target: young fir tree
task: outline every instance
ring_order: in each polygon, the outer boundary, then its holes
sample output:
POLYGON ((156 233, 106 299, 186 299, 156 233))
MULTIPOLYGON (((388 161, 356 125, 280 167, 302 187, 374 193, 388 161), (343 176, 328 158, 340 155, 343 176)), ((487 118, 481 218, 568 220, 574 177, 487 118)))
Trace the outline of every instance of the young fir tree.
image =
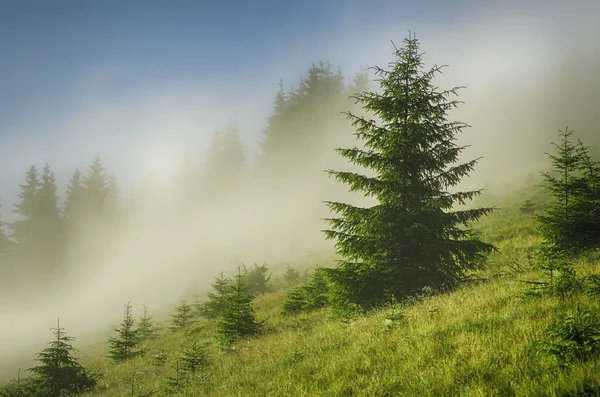
POLYGON ((204 371, 209 364, 209 358, 203 347, 194 342, 190 346, 186 347, 175 362, 173 375, 169 377, 167 381, 170 388, 175 391, 183 390, 189 383, 191 377, 197 379, 205 379, 207 374, 204 371))
POLYGON ((562 251, 570 251, 600 246, 600 211, 597 206, 600 202, 600 166, 590 158, 588 148, 581 143, 573 144, 573 132, 567 128, 563 131, 559 131, 560 143, 552 143, 556 152, 548 155, 552 163, 552 171, 543 173, 547 188, 554 198, 554 202, 547 208, 543 214, 537 217, 538 229, 545 240, 543 247, 544 253, 553 257, 562 251))
POLYGON ((175 309, 175 314, 172 315, 172 323, 171 330, 176 331, 187 328, 192 322, 192 306, 188 304, 187 300, 181 300, 179 305, 175 309))
POLYGON ((203 347, 197 344, 197 342, 193 342, 190 346, 186 347, 184 351, 181 354, 179 359, 182 368, 192 374, 196 374, 204 368, 209 364, 209 359, 207 354, 203 347))
POLYGON ((456 94, 457 88, 439 92, 431 82, 441 69, 438 65, 425 72, 417 38, 410 37, 404 40, 405 48, 395 50, 396 60, 390 64, 390 70, 375 68, 382 93, 367 92, 353 96, 365 109, 374 114, 378 121, 346 113, 357 130, 356 135, 365 148, 338 149, 337 152, 354 164, 370 169, 373 175, 328 170, 337 180, 349 185, 351 191, 362 191, 366 197, 376 197, 378 204, 365 208, 339 202, 327 202, 328 208, 342 217, 326 219, 332 229, 323 231, 327 238, 336 240, 337 252, 344 258, 337 268, 328 270, 331 281, 330 301, 338 308, 347 308, 354 305, 369 306, 380 303, 391 296, 399 298, 425 286, 441 287, 455 284, 469 270, 477 266, 478 259, 496 249, 492 245, 469 238, 468 224, 491 212, 492 208, 456 209, 481 194, 481 190, 462 192, 450 192, 476 165, 477 159, 458 164, 459 154, 466 148, 455 143, 456 137, 467 124, 447 120, 447 112, 461 103, 448 98, 456 94))
POLYGON ((150 339, 156 336, 156 325, 153 319, 147 313, 147 306, 143 305, 144 309, 143 314, 139 321, 139 324, 137 328, 137 332, 140 339, 140 341, 150 339))
POLYGON ((58 322, 56 328, 51 328, 56 339, 49 343, 49 347, 37 354, 37 359, 41 364, 28 370, 37 376, 31 382, 31 395, 38 396, 51 397, 65 395, 62 393, 82 393, 91 389, 95 386, 96 382, 95 378, 89 375, 74 356, 76 349, 70 344, 75 338, 68 336, 58 322))
POLYGON ((260 328, 260 324, 257 320, 252 306, 253 296, 249 293, 248 288, 243 279, 240 269, 232 286, 231 293, 226 296, 225 305, 220 318, 217 323, 217 337, 220 342, 226 345, 232 344, 239 339, 251 336, 259 332, 260 328))
POLYGON ((582 197, 581 204, 580 213, 584 215, 581 220, 580 231, 581 238, 580 245, 583 248, 596 248, 600 247, 600 161, 592 159, 590 153, 590 147, 585 145, 578 139, 578 148, 581 158, 581 171, 583 179, 583 183, 580 192, 582 197))
POLYGON ((30 397, 35 395, 35 390, 32 386, 32 379, 21 379, 21 370, 19 368, 17 378, 12 380, 10 384, 6 385, 4 388, 0 389, 0 397, 30 397))
POLYGON ((288 286, 294 286, 298 284, 300 280, 300 275, 298 271, 292 266, 288 264, 285 272, 283 276, 283 277, 285 281, 288 286))
POLYGON ((225 307, 227 296, 232 292, 232 280, 228 278, 221 272, 211 286, 214 292, 208 292, 208 300, 199 304, 198 311, 201 316, 208 319, 215 319, 219 317, 225 307))
POLYGON ((270 273, 267 277, 268 268, 266 264, 260 265, 254 264, 252 268, 247 268, 244 264, 242 268, 243 274, 243 278, 248 288, 250 294, 255 297, 272 291, 271 277, 270 273))
POLYGON ((135 327, 135 321, 132 315, 132 306, 129 301, 125 306, 125 316, 120 328, 115 330, 118 335, 109 339, 109 357, 116 362, 123 361, 135 357, 139 352, 135 350, 139 342, 139 336, 138 331, 135 327))
POLYGON ((283 306, 283 314, 294 314, 303 311, 311 311, 320 309, 326 306, 329 301, 329 284, 326 277, 325 268, 321 267, 317 267, 309 279, 302 284, 292 289, 287 294, 283 306))

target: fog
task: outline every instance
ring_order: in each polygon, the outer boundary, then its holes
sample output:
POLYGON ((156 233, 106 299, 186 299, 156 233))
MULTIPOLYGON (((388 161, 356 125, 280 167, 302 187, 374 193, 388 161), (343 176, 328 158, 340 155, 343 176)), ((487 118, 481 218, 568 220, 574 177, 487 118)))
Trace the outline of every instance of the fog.
MULTIPOLYGON (((12 165, 6 169, 1 188, 4 220, 11 220, 8 210, 29 164, 52 164, 61 190, 75 166, 84 168, 94 154, 99 153, 111 171, 114 167, 125 195, 131 194, 148 174, 156 184, 145 191, 111 237, 110 251, 102 258, 90 258, 84 253, 91 235, 82 233, 81 252, 74 249, 67 265, 71 272, 51 291, 39 296, 25 284, 15 296, 0 296, 0 378, 17 376, 15 364, 28 363, 51 336, 48 330, 60 316, 62 326, 82 344, 91 343, 98 332, 103 335, 121 320, 124 304, 131 301, 138 315, 142 304, 157 312, 174 303, 191 285, 207 286, 221 269, 231 271, 239 263, 267 262, 272 267, 332 250, 332 243, 325 241, 320 231, 325 226, 320 219, 328 214, 322 200, 359 198, 337 191, 338 197, 323 197, 323 192, 337 185, 321 169, 345 166, 332 149, 347 144, 351 129, 339 128, 340 141, 331 141, 314 151, 316 167, 297 177, 294 184, 277 189, 267 182, 252 180, 227 198, 207 207, 181 201, 173 180, 179 171, 184 153, 192 148, 199 163, 215 126, 237 121, 251 167, 259 153, 259 143, 281 76, 286 86, 295 85, 314 61, 329 61, 341 67, 347 80, 363 66, 384 65, 393 60, 391 39, 399 46, 410 29, 417 34, 428 65, 449 64, 435 83, 441 87, 464 86, 458 98, 466 102, 450 116, 470 124, 459 142, 470 146, 464 153, 465 159, 484 156, 476 170, 463 186, 470 188, 505 186, 507 182, 519 183, 548 166, 544 152, 551 150, 550 143, 567 124, 588 145, 600 144, 600 77, 600 29, 593 19, 600 15, 600 5, 590 2, 532 2, 526 7, 473 6, 454 20, 438 15, 362 29, 343 25, 332 36, 281 55, 246 92, 238 94, 229 86, 216 93, 200 90, 185 78, 108 98, 97 93, 115 71, 100 67, 82 81, 73 112, 59 115, 41 112, 26 123, 10 127, 18 132, 53 129, 58 132, 51 144, 24 133, 13 139, 0 139, 0 155, 12 165)), ((334 114, 335 126, 345 123, 343 115, 334 114)), ((90 228, 101 234, 100 225, 90 228)))

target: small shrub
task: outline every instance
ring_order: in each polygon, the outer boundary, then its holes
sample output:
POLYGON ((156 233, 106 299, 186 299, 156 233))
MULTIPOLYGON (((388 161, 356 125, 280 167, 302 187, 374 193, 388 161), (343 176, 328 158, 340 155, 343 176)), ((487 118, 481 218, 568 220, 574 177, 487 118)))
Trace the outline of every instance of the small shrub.
POLYGON ((575 315, 554 323, 547 327, 544 333, 545 339, 535 342, 534 346, 537 352, 541 354, 547 354, 555 357, 561 366, 567 366, 572 362, 578 360, 585 360, 600 352, 600 322, 594 313, 586 310, 581 311, 578 306, 575 315))

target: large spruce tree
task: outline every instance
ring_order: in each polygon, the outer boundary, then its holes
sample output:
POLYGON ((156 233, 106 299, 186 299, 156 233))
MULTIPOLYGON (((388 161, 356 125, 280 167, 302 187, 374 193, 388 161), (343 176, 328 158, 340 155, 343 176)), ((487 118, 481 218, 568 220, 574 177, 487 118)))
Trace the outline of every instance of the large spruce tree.
POLYGON ((461 103, 449 98, 456 95, 458 87, 440 92, 431 82, 441 69, 437 66, 425 71, 417 38, 410 37, 404 40, 405 47, 395 50, 396 60, 390 64, 389 70, 375 68, 382 92, 365 92, 354 97, 376 120, 347 113, 364 148, 337 149, 338 153, 353 163, 369 169, 371 175, 329 170, 330 175, 350 186, 350 190, 363 192, 365 196, 377 198, 377 205, 365 208, 339 202, 327 202, 328 207, 342 217, 325 219, 332 229, 323 231, 328 239, 335 239, 337 251, 343 258, 337 268, 328 270, 332 282, 331 301, 335 306, 344 307, 354 304, 365 306, 377 304, 391 295, 399 298, 425 286, 441 287, 455 284, 467 271, 476 267, 480 258, 495 249, 492 245, 470 238, 469 224, 490 212, 491 208, 466 209, 457 207, 481 194, 481 190, 463 192, 450 190, 472 171, 478 159, 458 164, 459 154, 466 148, 456 144, 456 137, 467 125, 461 122, 448 120, 447 112, 461 103))

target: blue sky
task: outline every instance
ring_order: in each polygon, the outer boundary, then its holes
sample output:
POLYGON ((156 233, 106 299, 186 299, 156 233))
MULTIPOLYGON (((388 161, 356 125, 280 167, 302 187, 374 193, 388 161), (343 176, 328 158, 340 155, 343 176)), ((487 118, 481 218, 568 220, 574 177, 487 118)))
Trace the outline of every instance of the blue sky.
MULTIPOLYGON (((102 144, 114 131, 97 131, 93 125, 79 125, 79 131, 67 133, 73 120, 97 106, 109 120, 118 110, 131 115, 131 119, 142 118, 139 113, 156 112, 157 103, 147 110, 142 102, 150 100, 170 102, 171 114, 183 97, 187 97, 188 107, 209 103, 221 105, 221 123, 237 116, 238 111, 225 112, 227 107, 249 102, 262 105, 250 112, 256 116, 252 128, 259 129, 270 109, 270 104, 280 78, 285 78, 286 84, 295 84, 312 62, 322 60, 340 64, 339 54, 347 48, 337 48, 333 39, 351 24, 354 31, 369 31, 383 21, 397 19, 392 11, 398 6, 391 1, 365 7, 365 3, 356 1, 265 1, 251 2, 229 1, 32 1, 0 1, 0 4, 0 151, 0 155, 17 167, 1 178, 0 183, 13 185, 21 177, 28 162, 51 162, 58 175, 80 165, 96 151, 108 157, 102 144), (71 146, 65 142, 76 136, 71 146), (91 146, 80 152, 81 146, 91 146)), ((133 145, 143 133, 139 128, 128 129, 118 119, 110 127, 124 128, 118 139, 120 146, 133 145)), ((205 124, 197 134, 205 136, 214 127, 205 124)), ((416 1, 404 8, 413 15, 418 10, 416 1)), ((258 133, 254 131, 247 140, 251 143, 258 133)))
MULTIPOLYGON (((96 152, 130 184, 152 164, 174 163, 183 149, 196 148, 200 153, 216 124, 237 119, 250 155, 254 152, 280 78, 288 85, 296 84, 313 62, 324 60, 342 67, 348 77, 362 66, 385 65, 391 56, 390 39, 399 44, 410 28, 420 35, 424 50, 454 67, 448 78, 461 79, 457 83, 471 86, 473 94, 495 84, 488 73, 513 81, 511 76, 524 64, 530 72, 547 67, 550 54, 568 47, 565 37, 574 36, 582 29, 597 33, 592 16, 597 8, 592 1, 406 1, 230 1, 64 1, 0 0, 0 169, 0 196, 5 206, 12 201, 28 165, 50 163, 63 187, 75 166, 84 167, 96 152)), ((572 37, 573 43, 582 41, 572 37)))

